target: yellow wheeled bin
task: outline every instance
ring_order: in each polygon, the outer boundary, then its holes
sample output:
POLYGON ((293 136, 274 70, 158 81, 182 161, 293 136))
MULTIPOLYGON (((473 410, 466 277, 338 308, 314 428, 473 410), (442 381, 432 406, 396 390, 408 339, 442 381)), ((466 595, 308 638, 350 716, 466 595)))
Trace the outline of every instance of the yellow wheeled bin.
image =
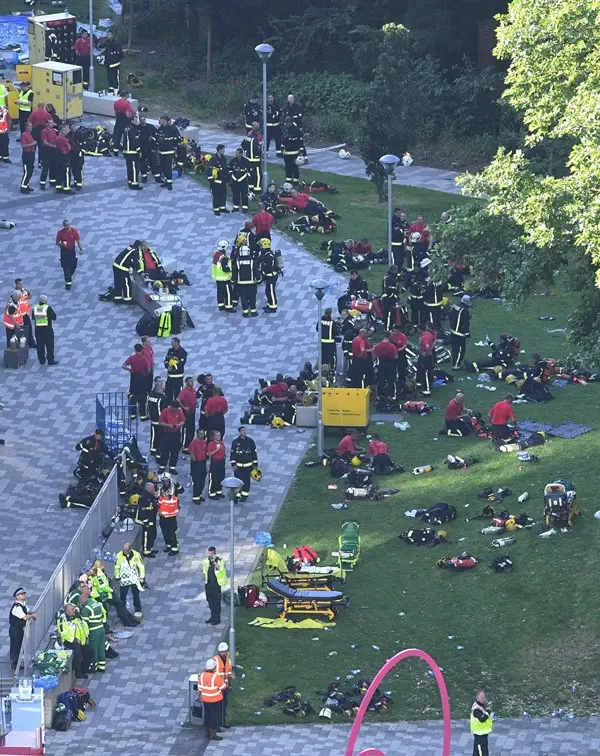
POLYGON ((363 389, 351 388, 323 388, 322 410, 323 422, 324 426, 347 427, 365 427, 369 424, 370 416, 369 402, 371 390, 367 388, 363 389))

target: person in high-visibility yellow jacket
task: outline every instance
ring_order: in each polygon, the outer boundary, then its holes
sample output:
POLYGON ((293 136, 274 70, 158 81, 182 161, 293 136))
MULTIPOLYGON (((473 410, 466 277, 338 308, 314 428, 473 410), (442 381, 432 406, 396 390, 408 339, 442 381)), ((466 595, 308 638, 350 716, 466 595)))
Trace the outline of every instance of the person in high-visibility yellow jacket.
POLYGON ((208 550, 207 556, 203 561, 203 573, 204 577, 206 598, 211 612, 210 617, 204 622, 208 624, 216 625, 220 624, 221 612, 221 603, 222 589, 227 583, 227 575, 224 563, 221 557, 217 556, 216 548, 212 545, 208 550))
POLYGON ((489 708, 485 692, 481 690, 476 694, 476 699, 472 706, 470 718, 470 729, 474 737, 473 756, 489 756, 488 743, 488 737, 493 730, 493 721, 491 709, 489 708))
POLYGON ((64 647, 72 650, 72 662, 76 679, 87 679, 92 657, 92 649, 89 642, 89 629, 87 623, 80 617, 76 605, 67 602, 64 606, 64 614, 60 615, 57 621, 57 628, 59 636, 64 647))
POLYGON ((129 590, 132 592, 135 612, 141 614, 142 611, 140 599, 140 592, 145 590, 145 566, 142 558, 139 552, 133 550, 130 543, 125 543, 122 551, 118 553, 116 557, 114 573, 116 579, 120 581, 120 597, 122 602, 125 603, 129 590))

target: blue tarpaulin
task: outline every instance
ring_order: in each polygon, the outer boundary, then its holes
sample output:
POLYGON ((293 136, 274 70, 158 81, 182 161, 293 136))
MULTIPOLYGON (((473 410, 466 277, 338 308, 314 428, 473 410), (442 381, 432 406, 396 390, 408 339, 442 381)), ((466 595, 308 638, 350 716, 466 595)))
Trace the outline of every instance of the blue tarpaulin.
POLYGON ((10 16, 0 16, 0 59, 7 63, 16 63, 25 56, 28 55, 28 21, 26 16, 10 16), (12 46, 20 46, 16 49, 12 46))

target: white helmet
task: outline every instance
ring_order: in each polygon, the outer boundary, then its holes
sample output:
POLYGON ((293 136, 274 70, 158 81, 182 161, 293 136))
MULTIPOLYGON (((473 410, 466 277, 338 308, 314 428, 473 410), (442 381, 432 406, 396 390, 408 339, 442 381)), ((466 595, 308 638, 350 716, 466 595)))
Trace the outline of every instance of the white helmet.
POLYGON ((304 156, 300 155, 296 158, 295 163, 297 164, 295 165, 302 166, 305 164, 306 160, 306 159, 304 156))
POLYGON ((165 471, 161 475, 161 480, 163 481, 165 480, 172 481, 172 477, 170 473, 165 471))
POLYGON ((216 662, 215 660, 211 658, 211 659, 207 660, 205 665, 205 669, 208 671, 214 671, 216 668, 216 662))
POLYGON ((339 150, 338 155, 341 159, 349 159, 351 155, 350 152, 342 148, 342 149, 339 150))
POLYGON ((284 182, 281 188, 284 192, 288 193, 289 192, 294 188, 292 183, 288 182, 284 182))
POLYGON ((405 152, 407 153, 404 153, 401 159, 402 165, 406 167, 410 166, 413 162, 413 158, 409 152, 405 152))
POLYGON ((410 243, 415 244, 421 241, 421 233, 419 232, 413 232, 410 236, 410 243))
POLYGON ((229 242, 226 240, 222 239, 217 242, 217 250, 223 251, 223 252, 227 251, 227 250, 229 246, 229 242))
POLYGON ((229 649, 228 643, 222 642, 218 645, 218 652, 221 653, 227 652, 229 649))
POLYGON ((246 256, 250 254, 250 250, 249 246, 244 244, 245 245, 240 246, 239 251, 240 256, 246 256))

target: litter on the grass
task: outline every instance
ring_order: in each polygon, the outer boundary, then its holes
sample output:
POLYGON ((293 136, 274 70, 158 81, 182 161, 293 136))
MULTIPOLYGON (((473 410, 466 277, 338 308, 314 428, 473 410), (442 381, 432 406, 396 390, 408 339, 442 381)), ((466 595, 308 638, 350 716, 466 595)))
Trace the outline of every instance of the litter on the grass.
POLYGON ((395 421, 393 424, 394 427, 402 431, 406 431, 410 429, 410 425, 408 422, 404 421, 395 421))
POLYGON ((329 484, 328 487, 329 490, 336 490, 338 489, 338 485, 336 484, 329 484))
POLYGON ((337 656, 337 652, 335 651, 331 651, 333 652, 329 652, 328 657, 332 657, 337 656))
POLYGON ((380 649, 380 647, 376 645, 372 645, 372 648, 377 651, 381 650, 380 649))

